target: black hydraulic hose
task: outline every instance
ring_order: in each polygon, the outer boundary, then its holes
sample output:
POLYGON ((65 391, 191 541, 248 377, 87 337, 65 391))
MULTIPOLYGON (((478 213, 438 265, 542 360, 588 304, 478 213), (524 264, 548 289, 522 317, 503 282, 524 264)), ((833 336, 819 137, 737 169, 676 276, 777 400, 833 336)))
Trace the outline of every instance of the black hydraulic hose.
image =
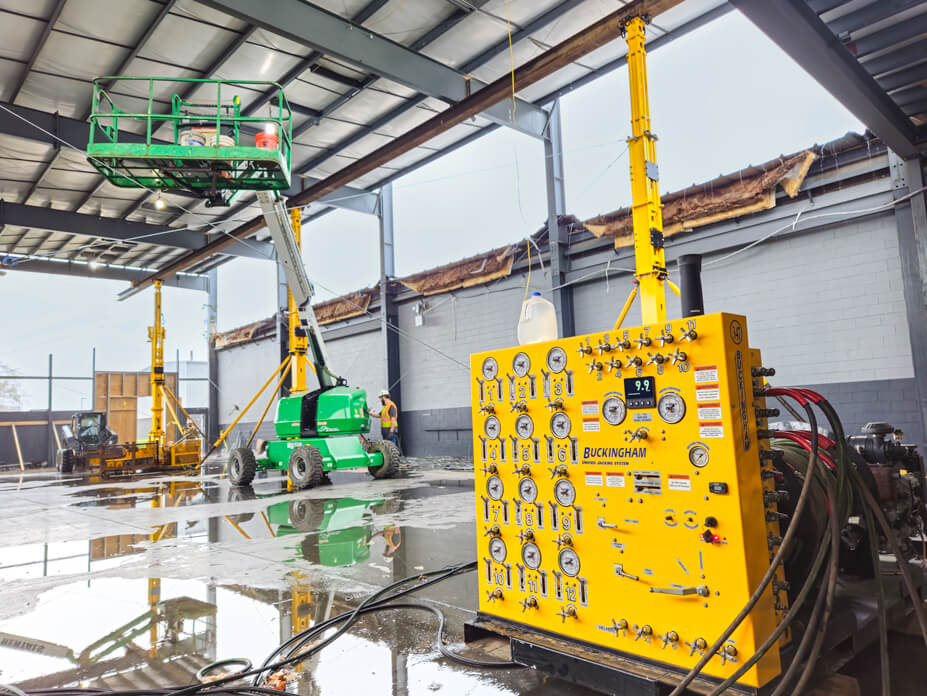
MULTIPOLYGON (((805 510, 817 466, 819 439, 812 436, 807 472, 800 494, 793 513, 792 521, 784 536, 777 552, 770 563, 769 567, 748 601, 711 647, 707 649, 696 665, 689 671, 675 687, 669 696, 682 696, 688 686, 698 675, 724 643, 748 615, 762 596, 775 574, 776 570, 789 552, 798 534, 798 522, 805 510)), ((804 405, 813 434, 817 435, 817 425, 813 410, 809 405, 804 405)))
MULTIPOLYGON (((290 638, 263 662, 261 672, 277 668, 269 662, 292 646, 288 652, 284 661, 297 657, 301 659, 329 644, 347 630, 364 608, 375 606, 379 606, 463 572, 468 572, 476 568, 476 561, 439 571, 432 571, 428 573, 437 576, 427 581, 390 595, 382 599, 377 599, 390 590, 423 576, 412 576, 402 579, 383 588, 366 599, 352 611, 328 619, 290 638), (345 617, 349 620, 339 631, 312 648, 311 652, 294 655, 305 643, 328 628, 341 622, 345 617)), ((255 683, 258 679, 259 674, 255 678, 255 683)))
POLYGON ((744 662, 734 673, 722 682, 711 692, 710 696, 718 696, 737 681, 744 674, 777 642, 797 615, 817 581, 817 576, 822 566, 830 546, 831 537, 828 529, 820 539, 818 554, 802 587, 788 611, 774 631, 749 659, 744 662))
POLYGON ((881 692, 882 696, 891 696, 891 679, 887 624, 888 620, 885 607, 885 589, 882 574, 877 542, 879 538, 878 529, 870 509, 864 505, 863 511, 866 522, 867 533, 869 537, 869 545, 878 592, 877 596, 879 619, 880 665, 880 672, 881 692))
MULTIPOLYGON (((357 614, 361 607, 370 605, 372 600, 393 588, 414 580, 429 576, 439 576, 397 593, 377 602, 379 604, 386 602, 453 576, 476 569, 476 560, 466 563, 435 571, 431 571, 402 579, 382 589, 367 599, 355 610, 341 615, 349 617, 357 614)), ((178 688, 167 692, 171 696, 183 696, 196 693, 211 693, 217 687, 237 681, 245 677, 253 676, 297 662, 311 655, 317 648, 310 651, 270 664, 266 661, 260 668, 218 679, 206 684, 196 684, 178 688)), ((286 647, 305 635, 306 631, 288 640, 271 654, 271 658, 281 652, 286 647)), ((329 626, 333 620, 340 617, 335 617, 308 630, 309 632, 329 626)), ((244 689, 258 688, 255 684, 244 689)))
MULTIPOLYGON (((837 489, 829 479, 829 472, 822 472, 822 479, 827 490, 831 510, 828 527, 830 542, 830 555, 828 567, 825 573, 826 589, 819 594, 800 644, 791 663, 771 696, 783 696, 787 693, 798 695, 803 688, 803 683, 814 667, 818 653, 823 642, 826 628, 833 604, 833 597, 839 570, 840 531, 842 527, 843 513, 837 489), (799 678, 799 683, 793 691, 787 691, 809 650, 808 658, 799 678)), ((838 466, 840 480, 844 477, 842 467, 838 466)))

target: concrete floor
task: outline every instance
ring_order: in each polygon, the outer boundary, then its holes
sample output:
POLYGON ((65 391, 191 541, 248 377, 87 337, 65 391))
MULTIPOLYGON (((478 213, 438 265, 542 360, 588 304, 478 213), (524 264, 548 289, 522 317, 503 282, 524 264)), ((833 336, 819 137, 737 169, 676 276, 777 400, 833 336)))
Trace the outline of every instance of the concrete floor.
MULTIPOLYGON (((287 493, 278 474, 257 479, 251 488, 230 487, 217 461, 198 478, 155 476, 99 481, 50 473, 0 474, 0 682, 35 688, 78 684, 125 689, 188 684, 199 667, 217 658, 246 657, 257 663, 295 631, 353 607, 366 596, 396 579, 476 558, 472 475, 468 462, 411 460, 401 478, 375 482, 363 471, 332 474, 332 483, 307 492, 287 493), (150 617, 151 601, 161 600, 171 617, 150 617)), ((443 658, 434 646, 435 619, 429 614, 405 610, 365 617, 347 634, 305 664, 291 689, 303 694, 539 694, 591 694, 532 670, 494 671, 467 668, 443 658)), ((472 573, 445 582, 418 595, 439 605, 448 617, 448 641, 453 649, 477 655, 461 643, 463 622, 474 615, 477 577, 472 573)), ((916 638, 892 646, 907 659, 894 663, 895 695, 923 693, 917 667, 927 655, 916 638)), ((855 659, 848 669, 867 681, 862 694, 878 693, 878 656, 871 650, 855 659)))
MULTIPOLYGON (((100 481, 42 473, 0 475, 0 635, 0 670, 0 682, 32 688, 78 684, 116 688, 139 688, 189 683, 200 666, 219 658, 246 657, 258 663, 296 628, 352 608, 363 598, 396 579, 475 558, 472 472, 443 468, 448 462, 418 461, 398 479, 374 482, 364 471, 332 474, 332 484, 308 492, 286 493, 278 474, 256 480, 252 487, 234 488, 217 472, 194 478, 159 476, 100 481), (179 622, 149 621, 150 599, 159 599, 185 619, 179 622)), ((525 694, 583 693, 531 670, 497 671, 470 669, 444 659, 434 647, 435 618, 423 613, 404 611, 364 617, 354 629, 307 663, 298 678, 302 694, 424 694, 525 694)), ((473 614, 477 577, 472 573, 445 582, 420 594, 440 605, 448 617, 448 639, 454 649, 471 650, 462 645, 462 623, 473 614)))

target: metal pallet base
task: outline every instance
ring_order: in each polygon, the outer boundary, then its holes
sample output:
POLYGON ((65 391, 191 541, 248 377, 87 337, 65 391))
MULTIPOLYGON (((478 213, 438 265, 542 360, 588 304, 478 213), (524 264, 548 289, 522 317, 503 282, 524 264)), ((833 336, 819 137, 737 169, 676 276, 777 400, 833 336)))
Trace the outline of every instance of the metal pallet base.
MULTIPOLYGON (((491 635, 509 639, 513 661, 532 667, 558 678, 612 696, 667 696, 686 672, 666 665, 644 660, 626 653, 606 649, 579 641, 565 640, 561 637, 520 624, 503 620, 480 613, 474 621, 465 624, 464 640, 468 643, 491 635)), ((697 677, 690 686, 688 693, 709 694, 721 681, 708 677, 697 677)), ((751 696, 763 696, 771 691, 773 683, 759 690, 748 686, 731 686, 726 692, 751 696)))

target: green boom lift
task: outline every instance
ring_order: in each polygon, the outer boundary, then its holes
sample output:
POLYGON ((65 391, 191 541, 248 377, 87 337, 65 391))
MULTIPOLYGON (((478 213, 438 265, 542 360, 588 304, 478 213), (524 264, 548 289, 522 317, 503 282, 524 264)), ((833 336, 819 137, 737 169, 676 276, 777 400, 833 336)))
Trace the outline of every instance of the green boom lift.
POLYGON ((297 334, 307 342, 307 357, 318 378, 319 389, 294 393, 279 400, 275 422, 276 438, 258 456, 249 448, 232 449, 227 470, 234 485, 248 485, 259 470, 288 470, 291 481, 300 489, 319 485, 330 470, 366 467, 375 478, 392 477, 398 470, 400 451, 389 441, 368 442, 364 436, 370 430, 366 391, 348 387, 345 379, 334 373, 311 303, 315 291, 306 274, 284 201, 278 192, 290 187, 292 116, 281 86, 276 83, 206 80, 104 77, 94 80, 88 160, 115 185, 169 191, 180 189, 206 199, 209 205, 226 205, 239 190, 255 190, 299 315, 297 334), (147 112, 122 112, 106 89, 123 79, 147 85, 147 112), (241 116, 239 92, 256 89, 277 91, 269 117, 241 116), (172 94, 170 112, 155 112, 156 95, 163 95, 166 83, 196 83, 197 104, 172 94), (223 88, 230 102, 222 103, 223 88))

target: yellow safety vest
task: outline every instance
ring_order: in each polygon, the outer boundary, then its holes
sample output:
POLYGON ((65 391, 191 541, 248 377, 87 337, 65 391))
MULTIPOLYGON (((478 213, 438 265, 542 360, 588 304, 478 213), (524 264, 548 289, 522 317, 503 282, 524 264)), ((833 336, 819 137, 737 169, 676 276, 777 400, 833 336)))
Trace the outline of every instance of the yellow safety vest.
POLYGON ((398 410, 394 402, 387 400, 380 412, 381 426, 383 428, 387 428, 398 427, 398 410), (392 408, 392 414, 389 413, 392 408))

